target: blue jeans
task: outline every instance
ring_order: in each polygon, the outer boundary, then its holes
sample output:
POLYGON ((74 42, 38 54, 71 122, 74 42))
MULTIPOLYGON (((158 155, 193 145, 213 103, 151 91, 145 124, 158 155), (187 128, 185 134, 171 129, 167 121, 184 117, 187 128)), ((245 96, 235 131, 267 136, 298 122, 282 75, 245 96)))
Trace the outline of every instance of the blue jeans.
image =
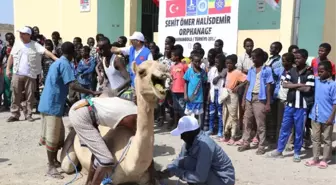
POLYGON ((213 132, 214 126, 215 117, 217 116, 218 117, 218 136, 222 136, 223 132, 223 128, 222 111, 223 105, 218 103, 218 99, 219 91, 217 90, 215 90, 214 97, 214 102, 210 102, 209 109, 209 131, 212 132, 213 132), (217 111, 217 115, 216 114, 217 111))
POLYGON ((303 136, 304 130, 307 111, 305 108, 296 108, 288 106, 286 106, 284 112, 283 117, 278 143, 277 151, 282 153, 285 148, 286 145, 292 130, 294 124, 295 135, 294 138, 294 154, 299 155, 300 155, 301 148, 303 143, 303 136))
MULTIPOLYGON (((91 89, 91 85, 85 85, 81 84, 81 88, 82 87, 89 90, 91 89)), ((80 93, 81 99, 85 99, 88 95, 89 97, 89 94, 81 93, 81 95, 80 93)))
MULTIPOLYGON (((187 183, 191 185, 231 185, 235 183, 231 180, 227 179, 227 183, 223 183, 223 178, 219 177, 210 167, 210 170, 208 174, 208 177, 205 183, 187 183)), ((187 171, 195 171, 196 169, 197 159, 194 158, 190 156, 187 156, 185 157, 179 161, 178 168, 183 169, 187 171)))

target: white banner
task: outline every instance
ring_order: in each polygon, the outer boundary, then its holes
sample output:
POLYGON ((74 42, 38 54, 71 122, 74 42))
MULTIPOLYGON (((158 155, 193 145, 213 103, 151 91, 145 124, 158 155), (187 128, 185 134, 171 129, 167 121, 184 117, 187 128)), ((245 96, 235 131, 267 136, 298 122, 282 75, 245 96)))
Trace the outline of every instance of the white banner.
POLYGON ((224 52, 231 54, 236 53, 237 45, 238 19, 238 12, 239 0, 160 0, 159 25, 159 46, 162 52, 164 49, 164 44, 166 36, 172 36, 176 38, 176 44, 181 44, 184 48, 184 55, 188 57, 192 50, 193 44, 198 41, 202 46, 206 53, 210 49, 214 47, 214 41, 221 38, 224 42, 224 52))

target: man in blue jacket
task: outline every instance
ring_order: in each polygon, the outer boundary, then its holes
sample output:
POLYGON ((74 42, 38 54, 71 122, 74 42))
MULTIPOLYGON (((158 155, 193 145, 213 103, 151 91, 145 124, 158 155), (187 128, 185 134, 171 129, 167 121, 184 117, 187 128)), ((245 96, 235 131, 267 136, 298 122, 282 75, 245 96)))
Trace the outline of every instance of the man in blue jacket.
POLYGON ((149 60, 153 60, 153 57, 150 50, 146 47, 144 46, 144 42, 145 40, 144 35, 140 32, 134 32, 132 36, 129 38, 131 42, 132 46, 122 48, 112 47, 111 51, 114 53, 121 53, 126 56, 128 54, 129 58, 128 70, 130 74, 132 87, 134 87, 134 82, 135 74, 132 69, 133 64, 134 65, 139 65, 143 62, 149 60))
POLYGON ((200 129, 197 119, 191 116, 184 116, 179 120, 177 128, 170 133, 174 136, 181 136, 181 139, 185 142, 178 157, 172 164, 168 165, 167 169, 157 174, 159 179, 167 178, 175 176, 191 185, 235 185, 235 171, 230 159, 220 146, 203 132, 200 129))

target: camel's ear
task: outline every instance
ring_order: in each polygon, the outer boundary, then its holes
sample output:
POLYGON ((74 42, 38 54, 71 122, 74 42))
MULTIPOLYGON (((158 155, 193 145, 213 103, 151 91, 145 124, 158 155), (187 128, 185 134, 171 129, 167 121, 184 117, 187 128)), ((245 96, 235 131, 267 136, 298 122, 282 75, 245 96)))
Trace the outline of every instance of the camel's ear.
POLYGON ((138 67, 138 75, 142 78, 146 76, 147 74, 147 70, 144 68, 138 67))
POLYGON ((134 73, 135 75, 137 71, 137 66, 135 62, 132 62, 131 64, 131 68, 134 73))

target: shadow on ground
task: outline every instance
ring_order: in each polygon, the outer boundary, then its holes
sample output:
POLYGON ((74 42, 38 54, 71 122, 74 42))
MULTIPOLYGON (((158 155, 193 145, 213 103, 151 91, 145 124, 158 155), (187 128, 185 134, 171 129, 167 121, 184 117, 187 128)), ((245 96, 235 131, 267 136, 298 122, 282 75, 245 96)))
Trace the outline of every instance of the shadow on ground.
POLYGON ((165 145, 154 145, 154 157, 160 156, 164 156, 173 155, 175 154, 175 149, 172 147, 165 145))
POLYGON ((6 162, 10 160, 6 158, 0 158, 0 163, 6 162))

